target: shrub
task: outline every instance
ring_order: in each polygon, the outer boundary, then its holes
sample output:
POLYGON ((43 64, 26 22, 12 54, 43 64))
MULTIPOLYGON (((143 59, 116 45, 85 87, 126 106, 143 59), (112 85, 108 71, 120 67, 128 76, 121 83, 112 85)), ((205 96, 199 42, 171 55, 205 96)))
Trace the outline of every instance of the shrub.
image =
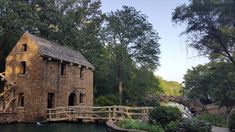
POLYGON ((150 122, 154 123, 158 123, 162 125, 164 127, 166 127, 164 126, 172 121, 175 121, 181 119, 182 116, 180 110, 178 108, 174 107, 159 106, 157 107, 156 107, 151 111, 149 117, 150 115, 150 122))
POLYGON ((194 132, 210 132, 211 130, 211 125, 209 123, 205 123, 205 122, 193 119, 185 119, 187 118, 183 119, 180 123, 180 127, 185 130, 187 131, 194 132))
POLYGON ((140 100, 138 100, 137 105, 140 106, 151 106, 155 107, 160 106, 159 99, 159 97, 153 96, 148 96, 140 100))
POLYGON ((95 103, 96 105, 103 106, 108 106, 117 105, 119 102, 118 97, 115 95, 108 95, 104 96, 101 96, 97 98, 96 97, 95 103))
POLYGON ((142 121, 130 119, 124 119, 126 120, 122 120, 117 123, 118 126, 122 128, 130 129, 143 130, 150 132, 164 132, 164 131, 161 127, 157 125, 153 125, 142 121))
POLYGON ((180 121, 175 121, 168 124, 167 125, 165 128, 165 131, 168 132, 211 132, 211 125, 202 121, 197 120, 193 119, 188 119, 186 118, 180 121))
POLYGON ((171 121, 170 123, 166 125, 165 130, 167 132, 176 132, 176 131, 178 127, 178 121, 171 121))
POLYGON ((234 112, 232 113, 231 113, 230 117, 229 115, 228 126, 231 132, 235 132, 235 112, 234 112))
POLYGON ((212 125, 224 127, 226 126, 226 118, 220 117, 222 116, 206 113, 208 114, 204 114, 196 116, 195 119, 201 120, 212 124, 212 125))

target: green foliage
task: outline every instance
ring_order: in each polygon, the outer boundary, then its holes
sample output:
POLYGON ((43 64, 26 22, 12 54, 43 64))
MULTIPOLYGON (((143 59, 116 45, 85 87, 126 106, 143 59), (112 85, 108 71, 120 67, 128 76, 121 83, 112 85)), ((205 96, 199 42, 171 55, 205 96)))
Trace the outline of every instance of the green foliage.
POLYGON ((165 128, 165 132, 178 132, 179 131, 178 128, 179 130, 178 126, 179 122, 177 121, 171 121, 171 122, 167 124, 165 128))
POLYGON ((174 107, 167 107, 163 106, 159 106, 157 107, 153 107, 155 108, 151 111, 149 117, 150 115, 150 121, 154 123, 158 123, 162 125, 164 127, 169 123, 172 121, 176 121, 180 119, 181 119, 182 116, 180 110, 178 108, 174 107))
POLYGON ((186 23, 186 29, 184 33, 188 35, 190 39, 189 46, 194 48, 198 50, 201 54, 206 55, 212 55, 213 57, 217 57, 221 58, 221 56, 227 60, 233 63, 235 67, 234 55, 235 49, 234 50, 235 42, 235 28, 234 23, 235 19, 234 15, 235 9, 235 2, 232 0, 190 0, 188 4, 184 4, 176 8, 173 13, 172 20, 176 23, 186 23), (220 54, 220 56, 214 56, 214 54, 220 54))
POLYGON ((235 132, 235 112, 232 112, 230 116, 229 115, 228 126, 231 132, 235 132))
POLYGON ((179 83, 174 81, 167 81, 160 77, 157 77, 158 81, 159 79, 161 89, 163 90, 162 93, 169 96, 181 96, 182 86, 183 88, 182 84, 179 83))
POLYGON ((233 65, 229 63, 221 62, 213 62, 205 65, 199 65, 191 70, 188 70, 186 75, 184 77, 184 83, 185 85, 184 90, 184 94, 190 97, 194 98, 205 99, 209 99, 209 98, 213 101, 218 101, 219 105, 221 106, 225 106, 227 109, 227 114, 229 114, 235 104, 235 72, 233 69, 233 65))
POLYGON ((160 106, 159 97, 157 96, 146 96, 148 97, 144 97, 140 102, 139 101, 137 105, 140 106, 148 106, 155 107, 160 106))
POLYGON ((164 132, 164 131, 161 127, 157 125, 153 125, 148 123, 136 120, 130 119, 124 119, 126 120, 122 120, 117 123, 118 126, 122 128, 130 129, 143 130, 150 132, 164 132))
MULTIPOLYGON (((132 7, 123 6, 123 9, 108 13, 105 20, 101 34, 102 41, 104 42, 110 54, 110 60, 112 63, 111 67, 115 73, 116 82, 116 86, 120 95, 120 103, 122 103, 123 91, 130 92, 122 88, 128 85, 127 81, 131 78, 135 79, 130 83, 140 83, 141 88, 149 88, 143 85, 149 83, 146 79, 140 82, 134 80, 140 80, 140 77, 131 74, 135 74, 136 74, 135 69, 139 69, 139 72, 143 73, 142 70, 143 69, 149 73, 153 72, 159 64, 159 58, 158 56, 160 52, 159 46, 160 46, 158 42, 159 38, 157 32, 153 28, 152 24, 147 21, 147 17, 139 11, 132 7), (132 73, 132 69, 135 71, 132 73)), ((149 75, 147 74, 147 78, 149 79, 149 75)), ((137 87, 139 85, 134 85, 137 87)))
POLYGON ((114 95, 107 95, 105 96, 100 96, 95 99, 95 104, 98 106, 109 106, 118 105, 119 100, 118 102, 118 96, 114 95))
POLYGON ((180 128, 182 128, 186 131, 193 132, 210 132, 211 130, 211 125, 201 121, 190 119, 183 119, 180 123, 180 128))
MULTIPOLYGON (((159 102, 157 98, 153 98, 155 97, 159 94, 157 93, 162 89, 160 89, 158 80, 155 78, 153 72, 148 70, 144 68, 136 69, 138 68, 133 68, 131 72, 131 75, 130 80, 125 81, 124 88, 124 99, 127 101, 128 99, 128 102, 124 102, 125 103, 140 104, 141 106, 141 104, 149 102, 149 106, 151 102, 148 101, 152 101, 156 101, 157 104, 159 102)), ((155 106, 154 102, 151 103, 155 106)))
POLYGON ((168 132, 211 132, 211 125, 204 122, 192 119, 185 119, 187 118, 180 120, 182 121, 177 121, 171 122, 166 126, 165 131, 168 132))
POLYGON ((197 115, 199 116, 194 117, 195 119, 210 123, 211 124, 217 126, 226 127, 226 118, 222 117, 218 115, 212 114, 206 113, 208 114, 197 115))

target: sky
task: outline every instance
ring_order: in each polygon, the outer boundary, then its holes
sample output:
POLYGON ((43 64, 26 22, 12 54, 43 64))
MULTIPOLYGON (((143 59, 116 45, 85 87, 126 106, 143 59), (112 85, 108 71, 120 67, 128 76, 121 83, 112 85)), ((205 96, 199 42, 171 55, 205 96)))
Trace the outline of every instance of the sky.
POLYGON ((101 8, 103 12, 107 12, 114 11, 118 9, 122 9, 122 5, 130 6, 134 7, 143 14, 148 15, 148 21, 153 24, 154 29, 159 33, 160 41, 159 39, 161 53, 160 56, 160 62, 161 66, 155 71, 155 75, 161 76, 164 79, 170 81, 175 81, 182 82, 184 74, 186 74, 187 69, 191 69, 193 66, 197 66, 199 64, 203 64, 208 62, 208 59, 204 57, 198 57, 197 51, 193 49, 187 47, 186 42, 186 36, 179 35, 185 30, 186 25, 183 24, 179 25, 174 24, 171 20, 172 13, 177 6, 187 3, 187 0, 101 0, 102 4, 101 8))

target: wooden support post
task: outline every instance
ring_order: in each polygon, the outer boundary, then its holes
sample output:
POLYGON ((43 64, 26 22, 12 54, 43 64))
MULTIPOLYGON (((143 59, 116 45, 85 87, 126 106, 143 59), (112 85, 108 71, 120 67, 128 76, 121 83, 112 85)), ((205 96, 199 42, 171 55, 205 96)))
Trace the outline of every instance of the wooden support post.
POLYGON ((118 107, 114 106, 113 109, 113 117, 114 121, 117 121, 116 108, 118 107))
POLYGON ((49 108, 49 120, 51 120, 51 110, 49 108))
POLYGON ((108 120, 111 121, 111 107, 109 107, 108 110, 108 120))

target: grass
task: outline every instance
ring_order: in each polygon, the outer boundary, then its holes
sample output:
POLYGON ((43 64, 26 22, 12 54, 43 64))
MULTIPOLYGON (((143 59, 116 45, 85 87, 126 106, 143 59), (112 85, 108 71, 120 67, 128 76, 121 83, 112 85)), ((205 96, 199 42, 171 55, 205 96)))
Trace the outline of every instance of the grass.
POLYGON ((164 131, 160 126, 147 123, 142 121, 130 119, 124 119, 126 120, 119 121, 117 124, 119 127, 127 129, 130 129, 143 130, 150 132, 164 132, 164 131))

